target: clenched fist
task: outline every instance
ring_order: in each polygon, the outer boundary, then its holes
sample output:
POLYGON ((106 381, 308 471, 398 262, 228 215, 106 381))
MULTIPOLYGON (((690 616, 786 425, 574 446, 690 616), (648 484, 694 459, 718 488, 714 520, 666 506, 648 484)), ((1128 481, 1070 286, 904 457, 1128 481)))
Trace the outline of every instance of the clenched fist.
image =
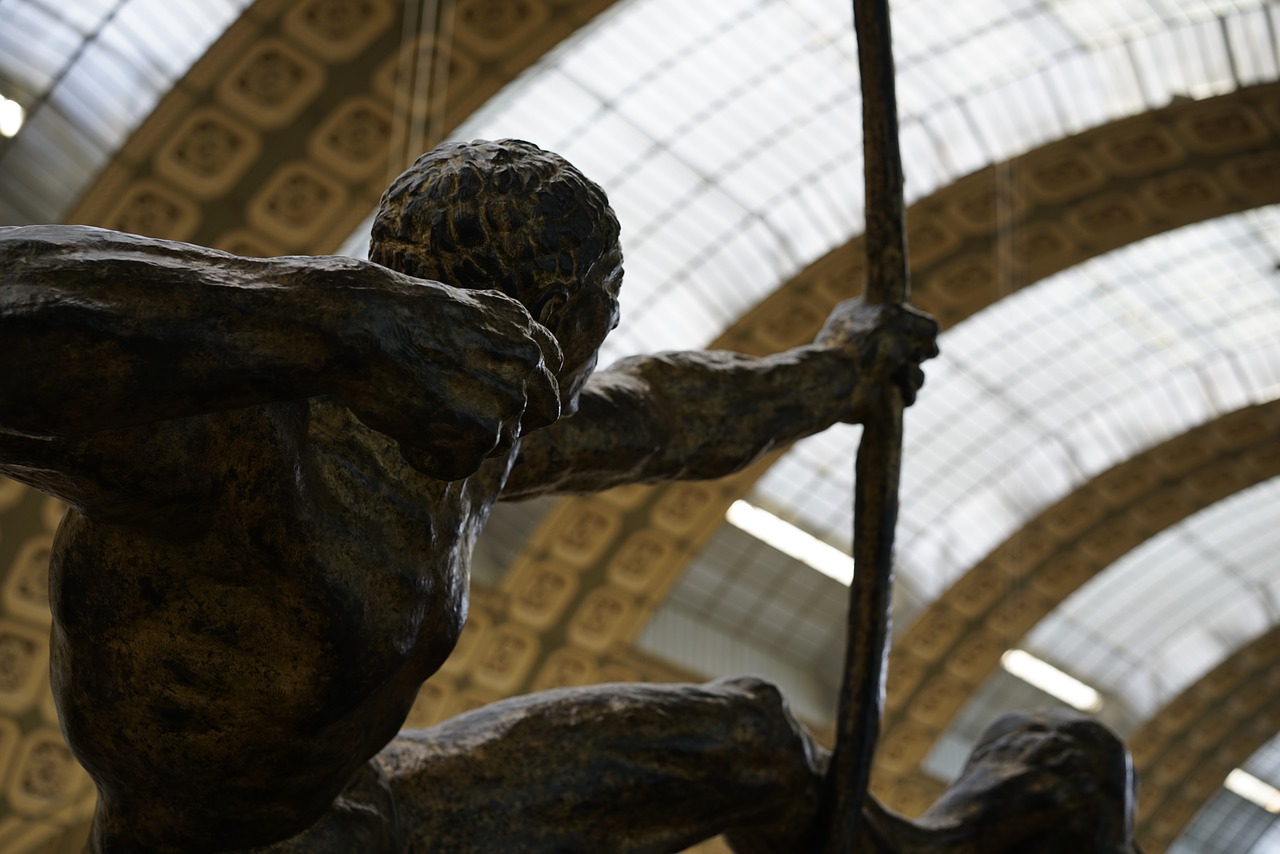
POLYGON ((336 395, 366 424, 396 440, 406 461, 422 472, 442 480, 458 480, 473 474, 488 457, 507 451, 522 433, 552 424, 561 416, 557 378, 563 358, 555 338, 517 302, 496 291, 469 291, 429 283, 370 293, 352 320, 345 343, 356 351, 357 365, 336 395))
POLYGON ((937 343, 938 324, 932 317, 910 306, 890 305, 870 305, 856 299, 843 302, 836 306, 815 340, 815 344, 847 355, 858 378, 850 403, 849 415, 841 420, 856 423, 863 421, 873 401, 878 400, 885 383, 894 383, 900 391, 905 405, 912 404, 925 379, 919 363, 938 355, 937 343))

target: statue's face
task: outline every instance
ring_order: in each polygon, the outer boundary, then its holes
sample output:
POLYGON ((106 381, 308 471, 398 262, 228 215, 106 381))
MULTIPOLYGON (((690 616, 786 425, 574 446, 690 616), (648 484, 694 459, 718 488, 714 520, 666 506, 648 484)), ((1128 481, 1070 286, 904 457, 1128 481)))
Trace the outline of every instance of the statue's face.
POLYGON ((564 361, 559 375, 562 417, 577 412, 580 392, 597 365, 599 349, 608 334, 618 323, 619 307, 616 295, 621 282, 622 273, 620 249, 616 249, 591 267, 585 281, 571 293, 548 305, 546 310, 539 312, 539 320, 553 332, 563 351, 564 361))

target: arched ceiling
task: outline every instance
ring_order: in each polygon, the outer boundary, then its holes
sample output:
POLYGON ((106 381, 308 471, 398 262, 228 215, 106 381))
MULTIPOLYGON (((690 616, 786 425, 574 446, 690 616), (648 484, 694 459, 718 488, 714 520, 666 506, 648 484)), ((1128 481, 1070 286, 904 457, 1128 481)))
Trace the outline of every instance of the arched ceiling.
POLYGON ((235 22, 252 0, 211 0, 201 3, 176 4, 161 0, 77 0, 73 4, 48 0, 7 0, 0 15, 0 95, 22 106, 27 120, 14 140, 0 137, 0 223, 62 222, 86 187, 206 49, 235 22))
MULTIPOLYGON (((1128 740, 1143 784, 1138 817, 1139 836, 1151 854, 1159 854, 1173 841, 1233 769, 1244 766, 1249 757, 1274 738, 1280 727, 1280 627, 1272 627, 1250 642, 1239 647, 1152 715, 1128 740)), ((1269 502, 1274 522, 1276 483, 1267 495, 1258 498, 1269 502)))
MULTIPOLYGON (((1278 104, 1270 90, 1245 88, 1235 102, 1185 101, 1154 113, 1172 97, 1198 99, 1277 78, 1276 7, 1258 2, 1081 3, 1064 0, 991 4, 906 0, 894 5, 910 195, 921 202, 911 224, 918 294, 949 326, 1049 272, 1171 227, 1276 200, 1278 104), (1073 147, 1045 148, 1067 158, 1018 156, 1045 143, 1104 124, 1114 135, 1073 147)), ((549 57, 463 129, 463 135, 524 135, 566 154, 607 187, 627 227, 628 274, 622 331, 610 353, 702 344, 726 329, 724 346, 759 352, 795 344, 815 327, 833 300, 857 290, 857 243, 842 246, 860 227, 856 95, 845 5, 737 0, 712 7, 637 0, 621 4, 549 57), (790 279, 751 319, 746 310, 790 279)), ((62 179, 76 188, 59 196, 68 205, 97 167, 110 160, 68 218, 207 243, 249 254, 331 251, 364 215, 386 182, 388 151, 403 149, 396 71, 428 45, 448 59, 447 98, 420 112, 434 127, 451 128, 538 56, 613 3, 570 0, 458 0, 442 41, 401 39, 405 9, 393 0, 258 0, 131 135, 127 131, 149 108, 143 93, 125 110, 99 105, 124 130, 62 179)), ((714 535, 725 505, 764 472, 764 465, 736 480, 649 492, 624 489, 590 505, 568 502, 554 506, 496 590, 478 590, 476 618, 447 670, 425 690, 414 720, 425 722, 515 690, 615 678, 686 678, 682 670, 631 646, 684 568, 714 535)), ((1101 469, 1200 422, 1174 405, 1177 417, 1128 443, 1105 447, 1089 464, 1020 497, 1018 513, 1001 506, 998 524, 974 525, 976 538, 931 545, 915 560, 936 573, 900 596, 916 610, 942 591, 991 545, 1101 469)), ((795 452, 758 487, 756 497, 840 546, 847 537, 833 508, 847 492, 829 461, 846 453, 848 435, 795 452)), ((56 834, 83 814, 84 799, 59 800, 84 780, 67 770, 41 812, 15 794, 0 821, 0 846, 18 851, 75 843, 56 834)), ((18 702, 10 779, 19 786, 37 757, 55 771, 66 754, 40 740, 52 707, 18 702)), ((26 167, 40 137, 24 135, 0 150, 0 173, 18 182, 0 198, 31 198, 26 167)), ((2 528, 11 547, 39 536, 48 505, 21 496, 12 507, 31 528, 2 528)), ((1276 252, 1268 214, 1258 214, 1247 246, 1229 234, 1219 242, 1243 252, 1276 252)), ((1229 327, 1204 323, 1160 329, 1162 341, 1189 332, 1199 345, 1229 327)), ((5 605, 19 652, 39 618, 5 605)), ((1024 306, 1014 321, 1074 308, 1060 300, 1024 306)), ((961 469, 919 450, 942 484, 961 469)), ((110 25, 135 0, 120 0, 92 13, 110 25)), ((75 18, 42 0, 23 0, 30 13, 75 18)), ((946 367, 935 372, 933 393, 959 383, 946 367)), ((111 42, 82 21, 82 46, 111 42)), ((1273 310, 1270 303, 1229 303, 1232 313, 1273 310)), ((58 218, 4 208, 4 221, 58 218)), ((952 488, 966 494, 980 475, 964 471, 952 488)), ((75 51, 47 66, 80 70, 75 51)), ((903 540, 944 529, 927 520, 903 540)), ((146 22, 184 13, 132 11, 146 22)), ((123 41, 155 39, 134 24, 123 41)), ((695 672, 707 666, 695 655, 677 660, 695 672)), ((1104 268, 1084 277, 1106 283, 1117 271, 1104 268)), ((1008 326, 986 332, 997 342, 1013 335, 1008 326)), ((26 566, 14 551, 10 582, 26 566)), ((533 528, 537 510, 510 529, 533 528)), ((1274 359, 1264 351, 1256 367, 1270 371, 1274 359)), ((1036 337, 1008 352, 1035 352, 1036 337)))
MULTIPOLYGON (((918 784, 930 749, 998 666, 1003 652, 1020 645, 1101 689, 1124 708, 1109 711, 1110 723, 1125 730, 1150 715, 1204 668, 1280 620, 1280 614, 1255 616, 1251 623, 1234 613, 1236 635, 1207 651, 1201 642, 1196 657, 1187 646, 1199 632, 1216 633, 1205 601, 1182 601, 1179 609, 1145 612, 1141 602, 1158 596, 1151 586, 1172 588, 1181 583, 1198 583, 1202 598, 1211 587, 1216 610, 1242 604, 1258 592, 1236 581, 1225 568, 1197 553, 1201 566, 1182 572, 1195 580, 1165 578, 1140 546, 1165 531, 1176 540, 1189 534, 1177 524, 1209 504, 1280 475, 1280 403, 1273 402, 1227 414, 1133 457, 1103 473, 1039 514, 972 568, 918 617, 892 649, 885 730, 876 768, 876 790, 895 808, 914 814, 928 807, 931 787, 918 784), (1138 627, 1155 636, 1151 622, 1161 623, 1164 641, 1183 632, 1181 662, 1140 645, 1130 632, 1138 627), (1167 668, 1167 682, 1153 687, 1150 668, 1167 668), (1108 671, 1122 662, 1133 665, 1121 678, 1108 671), (1137 548, 1138 569, 1125 557, 1137 548), (1155 659, 1145 663, 1133 660, 1144 653, 1155 659)), ((1264 498, 1252 523, 1265 525, 1269 504, 1264 498)), ((1170 550, 1165 543, 1155 557, 1168 563, 1170 550)), ((1210 516, 1210 527, 1222 516, 1210 516)))

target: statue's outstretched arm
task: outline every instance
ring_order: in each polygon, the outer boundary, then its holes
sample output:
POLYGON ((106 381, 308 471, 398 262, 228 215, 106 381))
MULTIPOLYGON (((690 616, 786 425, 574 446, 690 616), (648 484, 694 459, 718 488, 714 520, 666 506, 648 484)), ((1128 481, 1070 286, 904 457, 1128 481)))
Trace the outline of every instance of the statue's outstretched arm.
POLYGON ((861 422, 871 398, 888 382, 897 382, 910 402, 923 379, 918 363, 936 354, 936 323, 911 309, 870 307, 852 300, 837 307, 815 343, 763 358, 713 351, 668 353, 627 359, 592 377, 584 388, 578 413, 525 437, 504 493, 505 499, 560 492, 589 492, 629 483, 717 478, 741 469, 766 452, 839 423, 861 422))
POLYGON ((339 257, 250 259, 198 247, 85 227, 35 226, 0 228, 0 436, 67 439, 181 417, 321 395, 338 398, 370 426, 399 440, 408 460, 429 475, 452 480, 468 475, 519 429, 543 426, 560 415, 555 376, 561 358, 556 343, 519 304, 495 292, 465 291, 405 276, 371 263, 339 257))

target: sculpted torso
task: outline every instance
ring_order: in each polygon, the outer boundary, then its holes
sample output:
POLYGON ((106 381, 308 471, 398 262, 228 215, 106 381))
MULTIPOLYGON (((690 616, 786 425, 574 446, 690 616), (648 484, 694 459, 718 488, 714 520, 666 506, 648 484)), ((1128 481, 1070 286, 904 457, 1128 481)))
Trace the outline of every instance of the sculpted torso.
MULTIPOLYGON (((451 652, 466 614, 466 564, 475 536, 505 476, 510 456, 489 460, 468 480, 445 484, 408 468, 390 440, 362 425, 338 403, 315 401, 272 405, 156 425, 155 442, 172 450, 174 433, 195 436, 208 453, 178 463, 180 477, 203 492, 162 512, 146 527, 97 522, 71 510, 60 534, 52 565, 51 589, 58 628, 53 649, 55 674, 76 673, 76 680, 55 685, 69 737, 88 768, 130 780, 124 798, 150 803, 155 796, 221 804, 199 833, 231 835, 237 817, 248 826, 291 803, 303 827, 342 787, 352 772, 399 730, 421 684, 451 652)), ((112 444, 112 437, 98 437, 99 449, 112 444)), ((133 446, 141 460, 149 449, 133 446)))

